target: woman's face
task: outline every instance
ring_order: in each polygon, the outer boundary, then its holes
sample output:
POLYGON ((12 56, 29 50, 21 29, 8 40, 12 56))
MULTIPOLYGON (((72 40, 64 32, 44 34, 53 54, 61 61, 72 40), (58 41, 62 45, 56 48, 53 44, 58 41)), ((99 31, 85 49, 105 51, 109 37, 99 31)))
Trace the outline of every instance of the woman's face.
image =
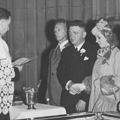
POLYGON ((107 40, 101 32, 99 32, 95 35, 96 39, 96 43, 98 43, 98 44, 101 48, 106 47, 110 45, 107 41, 107 40))

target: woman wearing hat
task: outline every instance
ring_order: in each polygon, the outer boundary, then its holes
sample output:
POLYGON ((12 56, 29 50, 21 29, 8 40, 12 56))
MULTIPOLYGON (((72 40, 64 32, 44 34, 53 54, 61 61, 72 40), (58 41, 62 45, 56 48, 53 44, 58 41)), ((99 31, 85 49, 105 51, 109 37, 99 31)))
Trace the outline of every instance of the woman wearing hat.
POLYGON ((101 19, 92 30, 92 34, 96 37, 96 41, 100 47, 97 54, 97 59, 95 63, 93 68, 92 79, 92 85, 90 98, 89 105, 89 111, 96 112, 104 112, 113 111, 117 111, 117 104, 119 100, 120 102, 120 90, 119 92, 120 86, 120 51, 118 47, 117 47, 119 43, 118 44, 118 40, 116 36, 112 31, 109 24, 106 20, 101 19))

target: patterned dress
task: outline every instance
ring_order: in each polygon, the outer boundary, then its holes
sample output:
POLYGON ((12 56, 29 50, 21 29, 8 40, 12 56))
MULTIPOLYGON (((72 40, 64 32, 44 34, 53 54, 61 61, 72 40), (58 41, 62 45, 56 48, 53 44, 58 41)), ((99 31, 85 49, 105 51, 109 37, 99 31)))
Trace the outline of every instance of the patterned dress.
POLYGON ((7 45, 5 41, 2 40, 2 38, 0 38, 0 120, 4 119, 8 120, 9 118, 9 113, 10 107, 12 104, 13 98, 14 88, 14 84, 15 83, 11 82, 12 78, 16 77, 15 76, 15 73, 13 67, 12 68, 11 58, 9 54, 9 50, 7 45))

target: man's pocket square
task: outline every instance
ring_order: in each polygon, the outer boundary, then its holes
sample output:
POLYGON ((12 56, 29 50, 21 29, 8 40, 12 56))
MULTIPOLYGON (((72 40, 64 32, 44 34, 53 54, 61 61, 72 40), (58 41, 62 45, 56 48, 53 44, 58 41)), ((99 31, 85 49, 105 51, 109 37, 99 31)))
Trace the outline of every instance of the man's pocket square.
POLYGON ((84 61, 89 59, 89 58, 85 56, 84 59, 84 61))

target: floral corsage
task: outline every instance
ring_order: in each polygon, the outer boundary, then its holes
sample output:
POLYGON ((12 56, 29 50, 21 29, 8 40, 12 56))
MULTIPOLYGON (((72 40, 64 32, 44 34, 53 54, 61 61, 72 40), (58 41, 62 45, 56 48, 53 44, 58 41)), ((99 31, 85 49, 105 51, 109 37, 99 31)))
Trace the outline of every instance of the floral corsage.
POLYGON ((112 48, 110 47, 104 47, 106 48, 99 49, 98 52, 98 57, 102 58, 102 65, 106 63, 109 65, 108 61, 111 55, 111 52, 112 48))
POLYGON ((80 56, 82 56, 82 54, 86 52, 86 51, 83 47, 80 51, 81 55, 80 56))

